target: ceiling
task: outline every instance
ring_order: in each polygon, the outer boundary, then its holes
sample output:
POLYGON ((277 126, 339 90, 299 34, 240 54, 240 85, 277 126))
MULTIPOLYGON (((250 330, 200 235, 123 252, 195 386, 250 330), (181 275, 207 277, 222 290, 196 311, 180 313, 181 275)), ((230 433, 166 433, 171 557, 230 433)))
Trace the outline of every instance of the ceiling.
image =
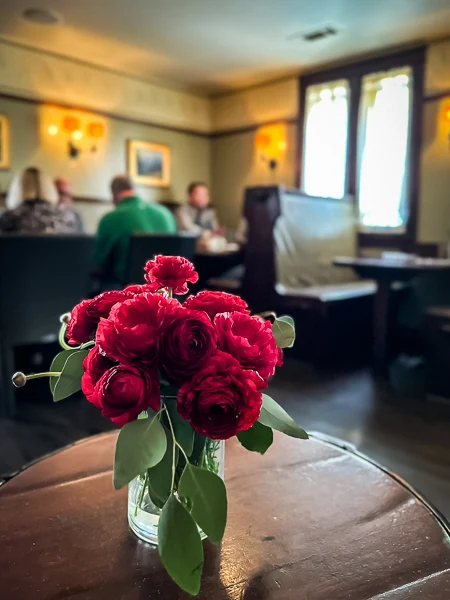
POLYGON ((164 80, 208 93, 218 93, 263 82, 348 57, 375 51, 389 46, 439 38, 450 34, 450 3, 446 0, 80 0, 73 2, 58 0, 0 0, 2 6, 0 26, 0 37, 5 39, 116 70, 153 81, 164 80), (27 22, 21 17, 23 10, 31 7, 47 8, 58 11, 64 18, 64 25, 46 26, 27 22), (337 35, 310 43, 303 41, 301 35, 325 26, 331 26, 338 30, 337 35))

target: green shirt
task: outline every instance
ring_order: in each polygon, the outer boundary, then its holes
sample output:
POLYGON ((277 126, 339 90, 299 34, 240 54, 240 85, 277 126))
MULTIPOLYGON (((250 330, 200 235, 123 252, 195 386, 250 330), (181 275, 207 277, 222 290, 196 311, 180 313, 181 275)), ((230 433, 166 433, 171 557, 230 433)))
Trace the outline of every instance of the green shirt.
POLYGON ((99 224, 94 254, 94 264, 105 273, 111 272, 120 282, 125 283, 126 272, 129 252, 130 240, 133 233, 173 233, 177 231, 175 219, 170 211, 165 207, 152 202, 144 201, 134 196, 125 199, 118 204, 113 211, 103 216, 99 224))

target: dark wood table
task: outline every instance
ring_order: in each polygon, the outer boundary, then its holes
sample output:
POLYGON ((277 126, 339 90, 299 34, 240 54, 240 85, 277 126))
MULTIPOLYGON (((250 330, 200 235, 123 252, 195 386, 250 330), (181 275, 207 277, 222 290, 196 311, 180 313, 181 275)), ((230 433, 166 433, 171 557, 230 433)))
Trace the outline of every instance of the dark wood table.
POLYGON ((198 249, 195 254, 194 263, 199 275, 199 281, 197 285, 197 289, 202 289, 206 286, 207 282, 210 278, 215 278, 219 277, 224 273, 235 267, 244 263, 244 258, 245 254, 243 249, 230 249, 219 252, 211 252, 204 249, 202 250, 198 249))
POLYGON ((412 258, 407 261, 376 258, 337 257, 334 261, 335 266, 351 268, 362 278, 376 280, 377 286, 374 307, 374 348, 373 352, 374 362, 374 368, 377 373, 385 374, 388 362, 388 322, 390 295, 393 282, 406 282, 418 276, 445 271, 450 271, 450 260, 444 259, 422 258, 412 258))
MULTIPOLYGON (((228 442, 226 452, 226 476, 229 500, 229 521, 221 549, 205 541, 205 566, 200 598, 215 600, 448 600, 450 596, 450 542, 445 522, 404 484, 367 460, 344 448, 315 439, 303 443, 277 434, 274 445, 265 457, 246 452, 236 441, 228 442)), ((0 487, 0 597, 5 600, 136 600, 189 598, 172 583, 160 564, 157 549, 137 539, 128 528, 126 490, 114 492, 111 469, 117 432, 86 439, 36 463, 0 487)))

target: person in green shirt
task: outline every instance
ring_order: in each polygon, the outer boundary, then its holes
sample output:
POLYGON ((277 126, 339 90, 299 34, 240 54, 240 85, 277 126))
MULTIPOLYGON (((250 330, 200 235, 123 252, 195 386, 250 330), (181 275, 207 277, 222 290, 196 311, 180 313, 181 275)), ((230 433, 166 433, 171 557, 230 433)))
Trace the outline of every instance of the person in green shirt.
POLYGON ((138 197, 131 179, 125 175, 118 175, 111 181, 111 190, 115 207, 113 211, 103 216, 98 227, 94 253, 95 274, 105 280, 114 281, 121 284, 125 284, 126 273, 131 235, 137 233, 175 233, 177 229, 175 219, 171 212, 165 207, 149 201, 144 201, 138 197))

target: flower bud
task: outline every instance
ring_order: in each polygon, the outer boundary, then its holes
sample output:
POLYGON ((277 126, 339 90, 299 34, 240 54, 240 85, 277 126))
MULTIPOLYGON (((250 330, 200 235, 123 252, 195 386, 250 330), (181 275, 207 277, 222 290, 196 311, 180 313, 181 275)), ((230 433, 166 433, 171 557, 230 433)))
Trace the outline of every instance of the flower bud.
POLYGON ((13 384, 16 388, 20 388, 26 385, 27 379, 26 375, 22 372, 17 372, 13 375, 12 380, 13 384))
POLYGON ((60 320, 59 318, 61 324, 66 324, 66 326, 69 322, 71 317, 71 313, 67 312, 60 316, 60 320))

